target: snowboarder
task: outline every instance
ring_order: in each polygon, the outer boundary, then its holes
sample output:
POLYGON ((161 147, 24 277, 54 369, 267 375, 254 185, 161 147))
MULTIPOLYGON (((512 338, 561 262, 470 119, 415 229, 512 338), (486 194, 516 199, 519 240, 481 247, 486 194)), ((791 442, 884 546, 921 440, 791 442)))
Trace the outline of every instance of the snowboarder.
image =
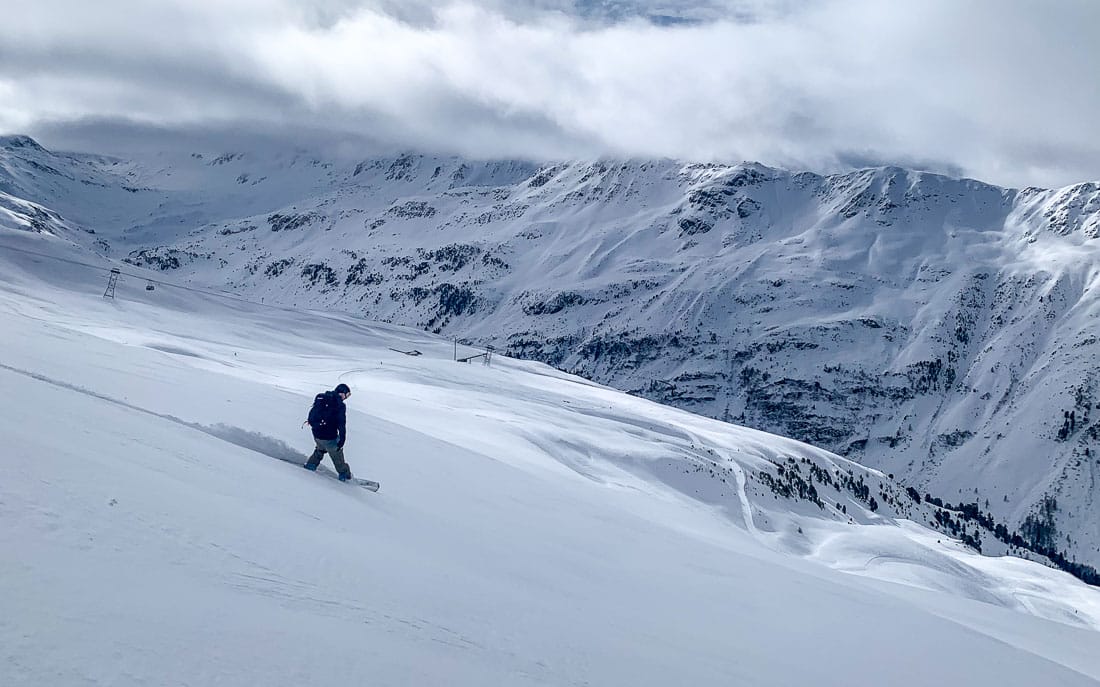
POLYGON ((351 471, 344 458, 342 450, 346 440, 346 410, 345 401, 351 394, 350 388, 345 383, 341 383, 331 391, 324 392, 316 396, 308 417, 306 424, 310 425, 315 440, 316 448, 303 467, 315 472, 326 452, 330 457, 342 482, 352 479, 351 471))

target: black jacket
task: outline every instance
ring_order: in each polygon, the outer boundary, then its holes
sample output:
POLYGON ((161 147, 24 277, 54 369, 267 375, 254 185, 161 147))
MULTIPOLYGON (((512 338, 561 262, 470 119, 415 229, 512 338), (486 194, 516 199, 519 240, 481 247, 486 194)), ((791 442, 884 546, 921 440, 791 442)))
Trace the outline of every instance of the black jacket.
POLYGON ((320 426, 311 426, 312 431, 315 438, 325 440, 337 439, 339 446, 343 445, 346 439, 346 407, 340 395, 334 391, 328 391, 320 395, 329 396, 329 402, 333 404, 331 413, 320 426))

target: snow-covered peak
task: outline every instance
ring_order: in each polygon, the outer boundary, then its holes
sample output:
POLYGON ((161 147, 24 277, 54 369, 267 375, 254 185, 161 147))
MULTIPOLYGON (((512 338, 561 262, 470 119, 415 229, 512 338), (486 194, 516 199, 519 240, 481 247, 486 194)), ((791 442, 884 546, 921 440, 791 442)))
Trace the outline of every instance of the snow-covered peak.
POLYGON ((0 135, 0 148, 9 150, 24 149, 29 149, 39 151, 44 151, 41 145, 31 137, 24 135, 0 135))
POLYGON ((1021 224, 1039 231, 1048 231, 1063 236, 1078 235, 1085 240, 1100 238, 1100 182, 1086 182, 1056 190, 1027 189, 1017 211, 1016 218, 1021 224))

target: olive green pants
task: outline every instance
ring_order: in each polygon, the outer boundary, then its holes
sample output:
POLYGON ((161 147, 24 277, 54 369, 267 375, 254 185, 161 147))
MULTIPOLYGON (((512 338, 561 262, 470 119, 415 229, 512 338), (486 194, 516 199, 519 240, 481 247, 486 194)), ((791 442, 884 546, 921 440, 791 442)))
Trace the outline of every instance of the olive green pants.
POLYGON ((311 469, 316 469, 327 452, 330 457, 339 475, 350 475, 351 471, 344 458, 343 451, 335 439, 330 440, 315 438, 316 448, 312 455, 308 459, 306 466, 311 469))

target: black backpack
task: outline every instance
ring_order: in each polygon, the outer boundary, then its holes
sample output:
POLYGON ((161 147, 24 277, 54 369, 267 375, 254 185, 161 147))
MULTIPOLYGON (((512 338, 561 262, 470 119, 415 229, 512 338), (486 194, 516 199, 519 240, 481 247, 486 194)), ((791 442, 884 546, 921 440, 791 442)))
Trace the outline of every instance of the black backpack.
POLYGON ((340 402, 339 396, 334 391, 329 391, 317 395, 310 410, 307 420, 310 426, 315 430, 319 429, 335 422, 340 402))

